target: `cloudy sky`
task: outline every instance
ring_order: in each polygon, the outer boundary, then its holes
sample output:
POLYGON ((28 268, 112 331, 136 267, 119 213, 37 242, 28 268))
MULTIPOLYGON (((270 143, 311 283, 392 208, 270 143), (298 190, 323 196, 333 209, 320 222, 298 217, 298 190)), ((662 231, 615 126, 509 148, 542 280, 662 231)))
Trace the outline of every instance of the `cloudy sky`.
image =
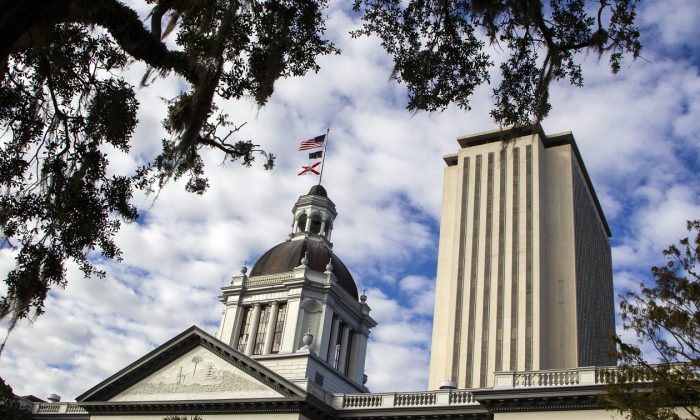
MULTIPOLYGON (((320 58, 321 71, 303 78, 278 81, 271 103, 259 110, 252 100, 221 104, 239 123, 247 123, 240 133, 278 156, 276 169, 267 173, 260 164, 248 169, 232 164, 221 167, 218 153, 206 155, 211 188, 203 197, 185 193, 181 182, 170 185, 158 195, 137 198, 142 215, 139 222, 124 226, 117 239, 124 253, 123 263, 106 263, 107 279, 85 279, 71 266, 67 288, 49 293, 45 314, 32 324, 21 324, 11 335, 0 361, 0 374, 20 395, 57 393, 70 400, 190 326, 194 324, 215 335, 223 306, 216 300, 220 290, 247 260, 249 265, 266 250, 285 239, 290 230, 292 206, 298 196, 307 192, 317 179, 295 175, 306 155, 296 151, 298 141, 331 130, 324 183, 338 210, 333 237, 334 249, 352 272, 360 289, 366 289, 374 318, 380 323, 371 335, 366 370, 371 391, 426 389, 427 383, 443 162, 441 156, 457 151, 456 137, 497 127, 489 118, 491 86, 477 90, 470 113, 451 108, 443 112, 411 114, 405 110, 406 90, 389 79, 391 64, 374 39, 351 40, 347 33, 359 23, 341 0, 327 9, 328 36, 344 51, 341 56, 320 58)), ((556 85, 552 91, 553 112, 542 124, 547 134, 573 131, 612 230, 614 277, 618 293, 649 278, 649 266, 661 263, 660 250, 684 235, 684 220, 700 217, 700 28, 700 2, 692 0, 641 3, 638 20, 643 34, 643 59, 626 63, 618 76, 611 75, 607 65, 593 54, 584 58, 585 88, 556 85)), ((116 172, 128 171, 156 155, 163 135, 160 125, 165 106, 159 98, 173 96, 181 89, 177 80, 167 79, 140 91, 140 122, 130 155, 109 155, 116 172)), ((4 272, 14 264, 11 253, 1 250, 0 269, 4 272)), ((137 83, 144 69, 134 66, 131 78, 137 83)))

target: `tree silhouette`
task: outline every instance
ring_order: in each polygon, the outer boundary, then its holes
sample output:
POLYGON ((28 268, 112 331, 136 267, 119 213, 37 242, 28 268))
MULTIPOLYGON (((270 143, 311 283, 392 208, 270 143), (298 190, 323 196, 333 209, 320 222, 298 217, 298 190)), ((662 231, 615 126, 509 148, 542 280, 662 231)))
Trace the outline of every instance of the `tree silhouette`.
POLYGON ((666 260, 664 265, 652 267, 655 285, 641 284, 640 291, 632 291, 621 297, 620 305, 623 328, 634 333, 638 339, 637 343, 624 342, 621 337, 616 337, 617 350, 616 355, 620 362, 618 379, 608 387, 608 395, 603 399, 615 410, 633 419, 669 419, 692 418, 699 419, 700 383, 697 378, 700 367, 700 267, 700 220, 687 221, 688 237, 681 239, 678 245, 671 245, 663 253, 666 260), (651 354, 645 354, 639 346, 644 343, 654 350, 651 354))

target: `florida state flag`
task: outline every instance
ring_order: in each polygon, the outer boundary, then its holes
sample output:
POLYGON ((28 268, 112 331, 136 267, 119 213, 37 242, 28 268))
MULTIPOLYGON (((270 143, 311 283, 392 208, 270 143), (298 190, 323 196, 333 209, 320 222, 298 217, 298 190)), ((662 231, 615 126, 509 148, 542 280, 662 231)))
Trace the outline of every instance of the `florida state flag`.
POLYGON ((317 171, 316 168, 321 165, 321 162, 318 162, 311 165, 303 165, 298 174, 299 176, 304 175, 312 175, 310 174, 320 175, 320 172, 317 171))

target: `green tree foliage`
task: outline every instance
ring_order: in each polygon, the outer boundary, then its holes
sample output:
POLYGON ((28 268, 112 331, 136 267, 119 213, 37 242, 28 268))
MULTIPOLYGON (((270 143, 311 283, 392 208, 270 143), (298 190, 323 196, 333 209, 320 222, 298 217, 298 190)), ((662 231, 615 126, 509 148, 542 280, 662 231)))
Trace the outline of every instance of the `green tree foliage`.
POLYGON ((200 150, 207 147, 223 151, 226 160, 238 160, 249 166, 260 153, 266 158, 265 168, 271 168, 274 156, 258 150, 251 140, 230 141, 237 128, 213 104, 213 100, 252 97, 262 107, 273 92, 275 80, 317 70, 316 56, 337 52, 334 46, 322 37, 325 28, 321 13, 327 0, 141 0, 152 9, 146 26, 133 8, 118 0, 0 0, 0 136, 0 223, 3 246, 16 249, 16 266, 5 278, 7 292, 0 300, 0 319, 10 318, 10 330, 19 319, 40 315, 49 288, 65 285, 65 261, 76 260, 85 275, 103 275, 89 257, 94 249, 107 258, 119 258, 120 252, 113 239, 122 222, 137 219, 137 210, 130 201, 135 188, 158 188, 171 179, 187 177, 187 189, 200 194, 207 186, 200 150), (178 76, 187 83, 181 94, 171 100, 163 125, 170 137, 164 139, 162 153, 135 173, 118 174, 109 166, 108 152, 129 152, 138 108, 134 87, 122 78, 122 70, 132 62, 144 62, 149 69, 141 84, 146 87, 155 77, 178 76), (162 40, 172 32, 176 48, 169 47, 162 40))
POLYGON ((551 81, 566 79, 578 87, 584 83, 579 52, 593 52, 599 55, 607 54, 613 74, 619 70, 623 55, 630 54, 636 59, 640 52, 639 32, 634 24, 636 0, 552 0, 545 2, 538 0, 354 0, 354 9, 363 15, 364 26, 353 35, 377 35, 394 62, 393 78, 406 84, 410 93, 408 110, 440 110, 452 103, 469 110, 469 100, 476 87, 489 82, 489 70, 494 64, 486 49, 493 47, 503 50, 508 56, 500 66, 502 81, 493 91, 495 106, 491 113, 496 122, 506 125, 525 126, 546 117, 550 109, 549 88, 551 81))
POLYGON ((20 405, 18 398, 14 394, 11 387, 0 377, 0 418, 11 420, 29 420, 32 418, 31 413, 20 405))
POLYGON ((644 346, 653 350, 652 354, 644 354, 638 344, 625 343, 620 337, 616 338, 616 355, 620 361, 618 380, 609 387, 609 395, 604 399, 615 409, 635 419, 663 419, 700 418, 700 383, 697 378, 700 365, 700 270, 700 220, 686 223, 690 236, 681 240, 678 246, 672 245, 665 250, 666 265, 651 268, 655 282, 653 287, 641 284, 640 292, 629 292, 621 298, 620 307, 624 330, 632 331, 644 346), (659 360, 651 362, 647 359, 649 355, 659 360))

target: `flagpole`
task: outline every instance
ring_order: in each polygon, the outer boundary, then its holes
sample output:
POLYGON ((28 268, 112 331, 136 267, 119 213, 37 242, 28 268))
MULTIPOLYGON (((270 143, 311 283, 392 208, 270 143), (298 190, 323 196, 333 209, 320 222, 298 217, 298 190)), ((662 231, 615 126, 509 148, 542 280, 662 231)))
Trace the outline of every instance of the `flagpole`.
POLYGON ((329 134, 330 128, 327 129, 326 137, 324 143, 324 145, 322 157, 322 161, 318 184, 320 187, 322 178, 324 168, 326 153, 326 151, 329 139, 329 134))

